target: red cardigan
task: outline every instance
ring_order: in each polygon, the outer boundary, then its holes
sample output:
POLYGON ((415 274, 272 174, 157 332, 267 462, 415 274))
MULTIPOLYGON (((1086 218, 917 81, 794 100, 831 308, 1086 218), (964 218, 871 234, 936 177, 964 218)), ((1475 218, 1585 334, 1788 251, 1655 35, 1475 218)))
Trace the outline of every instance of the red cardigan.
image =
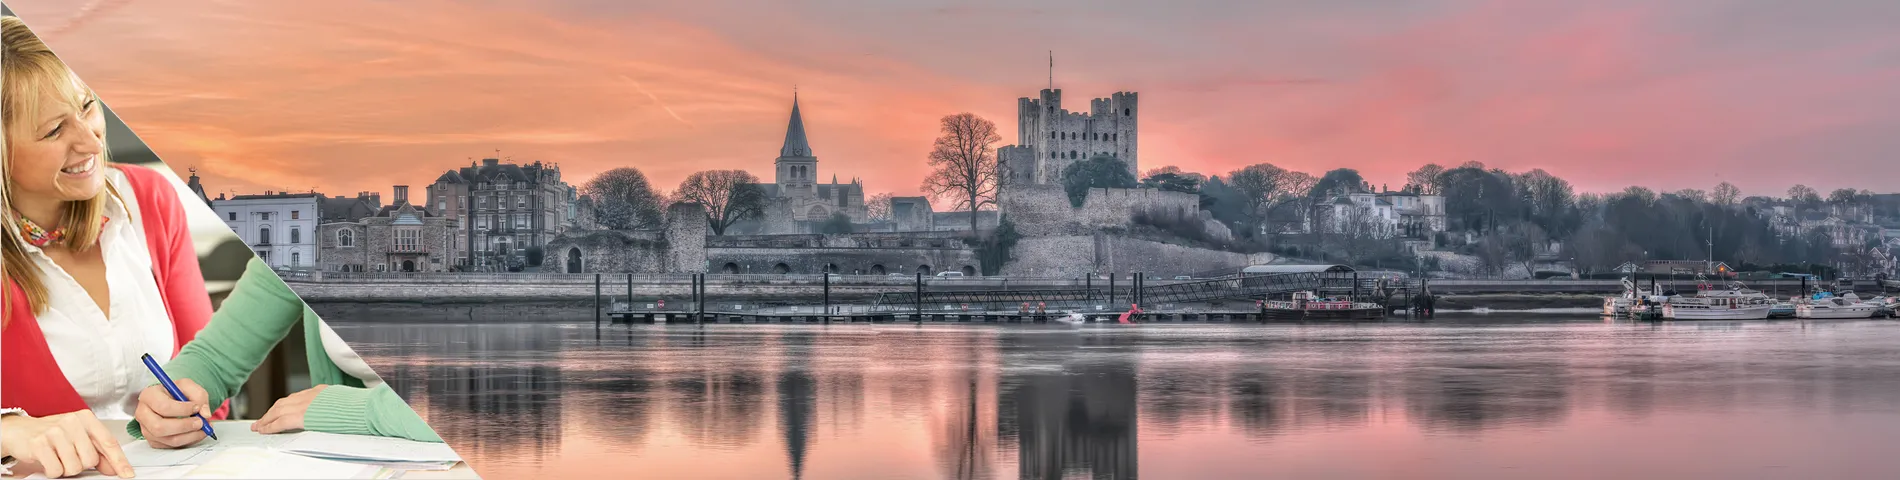
MULTIPOLYGON (((174 326, 176 342, 174 355, 208 323, 213 311, 190 232, 184 207, 169 179, 158 172, 142 166, 119 164, 114 166, 124 173, 137 202, 158 288, 174 326)), ((28 415, 45 416, 89 409, 87 405, 68 381, 52 355, 20 284, 8 279, 7 286, 11 303, 0 349, 0 407, 24 409, 28 415)), ((225 409, 221 406, 216 416, 222 418, 225 409)))

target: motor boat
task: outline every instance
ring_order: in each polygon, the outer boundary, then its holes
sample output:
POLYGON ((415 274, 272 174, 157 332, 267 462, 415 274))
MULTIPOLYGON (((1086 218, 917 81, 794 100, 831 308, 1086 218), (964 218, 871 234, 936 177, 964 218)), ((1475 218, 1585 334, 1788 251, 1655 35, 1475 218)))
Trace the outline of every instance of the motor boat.
POLYGON ((1796 306, 1796 317, 1804 319, 1860 319, 1871 318, 1880 309, 1879 305, 1860 301, 1856 295, 1850 292, 1836 296, 1824 292, 1816 295, 1807 302, 1796 306))
POLYGON ((1078 326, 1088 322, 1087 317, 1078 312, 1072 311, 1068 311, 1067 315, 1051 319, 1051 321, 1073 326, 1078 326))
POLYGON ((1750 289, 1736 281, 1724 290, 1703 289, 1693 296, 1671 297, 1662 310, 1664 318, 1674 320, 1739 320, 1766 319, 1775 305, 1770 297, 1758 291, 1750 289))

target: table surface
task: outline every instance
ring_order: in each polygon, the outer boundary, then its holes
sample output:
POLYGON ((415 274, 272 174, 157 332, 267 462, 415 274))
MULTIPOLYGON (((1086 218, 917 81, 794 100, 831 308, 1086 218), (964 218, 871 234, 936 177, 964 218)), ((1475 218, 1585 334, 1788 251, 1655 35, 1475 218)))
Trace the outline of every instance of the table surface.
MULTIPOLYGON (((462 462, 448 470, 438 471, 407 471, 400 477, 404 479, 480 479, 467 462, 462 462)), ((123 420, 105 420, 101 422, 110 430, 114 432, 117 439, 122 444, 128 444, 135 441, 126 430, 126 425, 130 422, 123 420)), ((248 430, 250 425, 254 421, 244 420, 236 421, 217 421, 213 422, 214 429, 239 429, 248 430)), ((23 478, 25 477, 7 476, 6 478, 23 478)), ((90 473, 96 476, 96 471, 90 473)))

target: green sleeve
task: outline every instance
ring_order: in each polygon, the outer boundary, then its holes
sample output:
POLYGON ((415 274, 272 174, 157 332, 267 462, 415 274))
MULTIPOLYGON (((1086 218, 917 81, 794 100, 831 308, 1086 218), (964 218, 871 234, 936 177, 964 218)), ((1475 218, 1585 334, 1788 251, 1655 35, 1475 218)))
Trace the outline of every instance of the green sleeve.
POLYGON ((304 430, 332 433, 396 437, 417 441, 440 443, 444 442, 432 429, 405 401, 386 385, 367 388, 332 385, 321 390, 304 413, 304 430))
MULTIPOLYGON (((172 379, 191 379, 207 391, 211 405, 217 405, 234 395, 274 348, 304 316, 304 302, 281 281, 264 261, 254 257, 207 325, 163 368, 172 379)), ((142 439, 138 423, 133 420, 126 428, 134 438, 142 439)))

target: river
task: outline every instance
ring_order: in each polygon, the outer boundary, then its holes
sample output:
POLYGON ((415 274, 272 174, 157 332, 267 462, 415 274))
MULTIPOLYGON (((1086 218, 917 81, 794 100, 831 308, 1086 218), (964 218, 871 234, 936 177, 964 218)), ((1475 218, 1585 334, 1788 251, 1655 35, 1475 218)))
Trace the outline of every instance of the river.
POLYGON ((1241 325, 1207 324, 1051 326, 938 324, 615 326, 596 332, 592 323, 406 324, 380 319, 331 318, 334 328, 486 478, 960 479, 1015 478, 1892 478, 1900 468, 1900 321, 1775 321, 1651 324, 1584 318, 1487 315, 1343 325, 1241 325))

